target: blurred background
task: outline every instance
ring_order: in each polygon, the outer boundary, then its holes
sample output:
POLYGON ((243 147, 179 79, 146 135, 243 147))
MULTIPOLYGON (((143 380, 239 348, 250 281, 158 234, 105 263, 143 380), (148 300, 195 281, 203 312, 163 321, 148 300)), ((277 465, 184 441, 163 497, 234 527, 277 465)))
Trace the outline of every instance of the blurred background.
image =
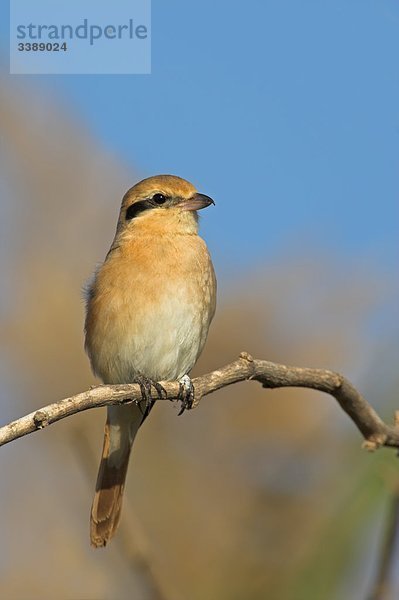
MULTIPOLYGON (((151 76, 8 76, 7 9, 2 5, 0 60, 0 252, 1 420, 4 424, 30 411, 83 390, 95 382, 83 349, 83 285, 110 247, 123 193, 140 178, 158 173, 174 173, 186 178, 216 200, 216 207, 202 213, 201 231, 211 250, 219 281, 218 308, 208 342, 194 373, 200 374, 234 360, 243 349, 260 358, 301 366, 324 367, 344 372, 388 422, 398 406, 397 151, 399 124, 398 40, 399 6, 393 1, 264 2, 252 0, 242 10, 228 1, 152 3, 153 68, 151 76)), ((236 385, 204 399, 199 408, 178 418, 176 407, 160 402, 138 437, 131 463, 124 510, 119 535, 104 552, 89 547, 88 519, 101 448, 105 409, 83 413, 1 448, 0 587, 2 598, 217 600, 365 599, 374 585, 392 492, 397 484, 397 457, 387 449, 372 455, 360 451, 361 436, 331 398, 308 390, 265 390, 250 382, 236 385)))

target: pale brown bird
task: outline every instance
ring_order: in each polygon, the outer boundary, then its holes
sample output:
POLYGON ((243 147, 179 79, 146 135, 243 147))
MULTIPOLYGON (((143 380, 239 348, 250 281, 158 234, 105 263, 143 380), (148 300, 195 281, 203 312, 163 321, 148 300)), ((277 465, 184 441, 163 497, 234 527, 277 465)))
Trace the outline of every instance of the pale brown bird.
MULTIPOLYGON (((96 273, 88 289, 85 328, 85 345, 94 373, 106 384, 140 382, 144 394, 150 382, 183 379, 191 370, 203 349, 216 306, 216 280, 212 263, 205 243, 198 234, 198 210, 213 204, 213 199, 197 192, 194 186, 180 177, 169 175, 161 175, 145 179, 129 189, 123 198, 115 238, 103 264, 96 273)), ((124 487, 131 447, 138 430, 150 412, 153 401, 123 406, 108 406, 102 455, 91 513, 91 544, 96 547, 104 546, 115 533, 120 517, 124 487)))

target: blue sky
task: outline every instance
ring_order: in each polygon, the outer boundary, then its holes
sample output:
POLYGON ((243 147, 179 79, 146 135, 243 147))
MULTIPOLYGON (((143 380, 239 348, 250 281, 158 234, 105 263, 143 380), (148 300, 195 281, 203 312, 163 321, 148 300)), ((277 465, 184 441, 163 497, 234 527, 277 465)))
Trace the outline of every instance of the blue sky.
MULTIPOLYGON (((247 265, 256 260, 298 250, 303 244, 351 260, 372 263, 389 270, 397 264, 399 95, 398 59, 399 53, 399 4, 394 0, 329 0, 325 1, 255 0, 239 4, 227 0, 194 2, 180 1, 165 2, 152 2, 152 75, 123 76, 26 76, 27 80, 56 93, 105 145, 146 176, 162 172, 176 173, 193 181, 201 191, 213 196, 218 206, 204 213, 203 230, 213 251, 232 265, 247 265)), ((6 35, 6 18, 0 30, 6 35)))

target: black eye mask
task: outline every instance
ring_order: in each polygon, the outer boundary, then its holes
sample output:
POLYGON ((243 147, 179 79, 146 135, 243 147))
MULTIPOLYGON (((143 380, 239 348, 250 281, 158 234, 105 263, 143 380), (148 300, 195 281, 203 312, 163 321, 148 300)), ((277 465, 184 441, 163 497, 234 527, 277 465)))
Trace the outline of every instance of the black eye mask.
POLYGON ((168 203, 169 198, 163 194, 157 193, 153 197, 141 200, 132 204, 127 208, 125 216, 125 220, 130 220, 136 217, 141 213, 149 209, 160 207, 168 203))

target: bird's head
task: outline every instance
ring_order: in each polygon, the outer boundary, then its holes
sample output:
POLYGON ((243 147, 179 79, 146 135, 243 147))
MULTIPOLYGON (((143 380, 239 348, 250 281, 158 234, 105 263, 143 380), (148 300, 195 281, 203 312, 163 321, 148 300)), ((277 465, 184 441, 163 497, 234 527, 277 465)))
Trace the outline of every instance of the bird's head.
POLYGON ((118 233, 128 235, 140 232, 159 234, 166 233, 197 233, 197 211, 214 203, 210 197, 199 193, 191 183, 179 177, 171 175, 159 175, 142 180, 127 191, 123 198, 118 225, 118 233))

